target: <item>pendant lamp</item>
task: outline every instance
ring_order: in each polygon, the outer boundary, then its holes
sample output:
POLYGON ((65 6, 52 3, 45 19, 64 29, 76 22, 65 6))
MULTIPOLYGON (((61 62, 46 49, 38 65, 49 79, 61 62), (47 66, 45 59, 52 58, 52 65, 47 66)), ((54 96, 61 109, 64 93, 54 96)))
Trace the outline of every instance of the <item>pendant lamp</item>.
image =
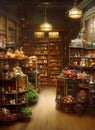
POLYGON ((78 19, 82 17, 82 10, 78 9, 77 6, 76 0, 75 0, 73 8, 69 10, 69 17, 73 19, 78 19))
POLYGON ((45 14, 44 21, 40 26, 41 31, 47 31, 45 32, 50 31, 52 30, 52 26, 48 21, 47 19, 46 12, 47 7, 45 7, 45 14))

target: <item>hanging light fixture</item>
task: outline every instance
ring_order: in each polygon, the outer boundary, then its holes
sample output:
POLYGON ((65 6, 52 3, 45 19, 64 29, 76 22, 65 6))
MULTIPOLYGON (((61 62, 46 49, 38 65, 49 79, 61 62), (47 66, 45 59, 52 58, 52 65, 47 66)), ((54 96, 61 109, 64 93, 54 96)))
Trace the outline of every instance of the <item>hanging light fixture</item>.
POLYGON ((50 23, 49 24, 47 20, 46 11, 47 7, 45 5, 45 14, 44 21, 40 26, 41 31, 51 31, 52 29, 52 25, 50 23))
POLYGON ((73 19, 78 19, 82 17, 82 10, 78 9, 77 6, 76 0, 75 0, 74 5, 74 7, 73 8, 69 10, 69 17, 73 19))

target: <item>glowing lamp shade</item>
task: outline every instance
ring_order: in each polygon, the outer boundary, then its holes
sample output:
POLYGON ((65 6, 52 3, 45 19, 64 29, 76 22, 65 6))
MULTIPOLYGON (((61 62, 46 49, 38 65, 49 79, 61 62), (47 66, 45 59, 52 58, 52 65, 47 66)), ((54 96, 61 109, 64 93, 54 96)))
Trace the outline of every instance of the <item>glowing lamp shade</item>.
POLYGON ((52 25, 47 22, 49 21, 46 21, 40 25, 41 32, 42 31, 51 31, 52 29, 52 25))
POLYGON ((78 7, 74 7, 70 10, 69 11, 69 17, 73 19, 78 19, 82 17, 82 11, 77 8, 78 7))
POLYGON ((46 6, 45 8, 45 14, 44 21, 40 26, 40 30, 43 31, 51 31, 52 29, 52 25, 48 22, 46 14, 46 6))

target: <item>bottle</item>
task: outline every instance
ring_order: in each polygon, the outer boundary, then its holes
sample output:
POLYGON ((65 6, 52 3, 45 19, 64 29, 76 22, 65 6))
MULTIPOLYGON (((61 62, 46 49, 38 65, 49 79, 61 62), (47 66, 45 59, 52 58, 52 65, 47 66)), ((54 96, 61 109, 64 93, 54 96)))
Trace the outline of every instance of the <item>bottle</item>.
POLYGON ((9 65, 8 62, 5 62, 4 65, 4 69, 7 70, 9 69, 9 65))
POLYGON ((2 95, 1 99, 1 103, 4 104, 6 103, 6 99, 5 95, 2 95))
POLYGON ((89 84, 93 84, 94 83, 93 80, 93 76, 91 75, 89 84))
POLYGON ((4 93, 5 91, 4 87, 2 87, 1 92, 4 93))

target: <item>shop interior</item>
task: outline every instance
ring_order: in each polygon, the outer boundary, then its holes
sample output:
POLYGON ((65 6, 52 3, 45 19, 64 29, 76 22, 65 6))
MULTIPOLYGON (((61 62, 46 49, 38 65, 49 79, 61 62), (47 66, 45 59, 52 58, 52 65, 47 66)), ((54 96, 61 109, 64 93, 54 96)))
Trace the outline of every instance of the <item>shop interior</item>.
POLYGON ((31 129, 40 130, 95 130, 95 0, 66 0, 62 1, 54 0, 50 0, 46 1, 42 0, 1 0, 0 9, 0 130, 33 130, 31 129))

